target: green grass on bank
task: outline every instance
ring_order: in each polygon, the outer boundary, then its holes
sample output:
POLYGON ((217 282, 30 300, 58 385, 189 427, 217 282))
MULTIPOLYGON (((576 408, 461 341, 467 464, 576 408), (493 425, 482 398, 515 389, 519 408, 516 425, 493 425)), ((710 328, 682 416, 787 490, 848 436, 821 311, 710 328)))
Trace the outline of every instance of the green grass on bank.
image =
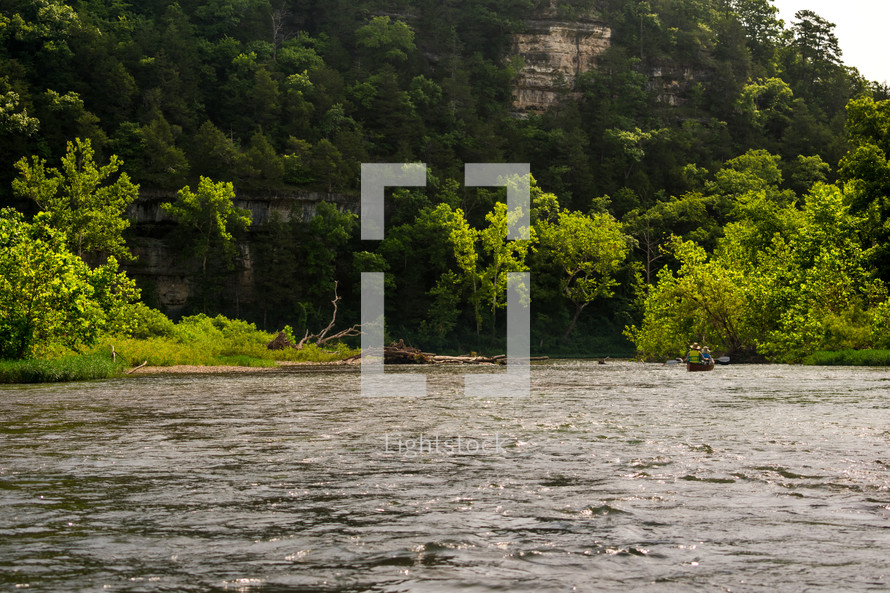
POLYGON ((818 351, 808 357, 803 364, 811 365, 834 366, 890 366, 890 350, 877 350, 866 349, 860 350, 818 351))
POLYGON ((26 383, 59 382, 108 378, 118 376, 127 369, 147 363, 152 366, 192 365, 211 366, 274 367, 278 361, 305 362, 330 362, 343 359, 360 352, 343 344, 333 344, 322 347, 310 344, 298 350, 292 348, 276 351, 268 350, 267 345, 276 335, 258 330, 253 324, 220 316, 212 318, 202 315, 187 317, 176 324, 157 311, 142 307, 137 310, 136 327, 129 336, 106 336, 85 353, 75 353, 63 347, 50 344, 41 344, 31 359, 16 361, 0 361, 0 383, 26 383), (112 363, 112 347, 116 355, 116 361, 112 363))
POLYGON ((80 355, 71 355, 53 359, 36 359, 13 361, 0 361, 0 383, 37 383, 60 382, 102 379, 118 375, 123 371, 125 364, 121 361, 113 362, 110 354, 97 353, 80 355))
POLYGON ((158 312, 147 308, 141 310, 137 328, 130 337, 107 336, 96 346, 97 351, 111 352, 112 346, 127 366, 134 367, 146 362, 152 366, 195 365, 202 366, 227 366, 272 367, 279 361, 300 361, 329 362, 343 359, 357 352, 342 344, 333 344, 323 347, 308 345, 300 350, 290 348, 278 351, 270 351, 266 346, 276 335, 258 330, 254 324, 222 316, 210 317, 203 315, 190 316, 174 323, 158 312))
POLYGON ((300 350, 290 349, 275 351, 268 350, 266 346, 273 336, 264 337, 254 340, 242 340, 223 337, 215 341, 203 338, 182 342, 172 338, 151 337, 146 339, 126 338, 106 338, 99 347, 99 351, 110 352, 112 346, 128 367, 135 367, 146 362, 151 366, 171 366, 178 365, 272 367, 279 361, 304 362, 330 362, 349 357, 358 351, 339 344, 321 348, 311 344, 300 350))

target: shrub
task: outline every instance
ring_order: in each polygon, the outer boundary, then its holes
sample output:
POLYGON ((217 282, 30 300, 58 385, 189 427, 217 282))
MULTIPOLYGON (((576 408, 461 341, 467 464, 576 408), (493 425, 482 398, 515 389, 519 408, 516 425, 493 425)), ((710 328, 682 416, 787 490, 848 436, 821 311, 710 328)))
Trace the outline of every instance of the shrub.
POLYGON ((137 366, 145 362, 152 366, 193 365, 223 365, 256 367, 274 366, 276 360, 296 362, 300 361, 329 362, 346 358, 358 352, 341 343, 329 344, 323 348, 310 343, 300 350, 289 348, 277 351, 268 350, 267 345, 273 338, 272 334, 258 330, 254 324, 221 316, 211 317, 201 314, 184 318, 175 324, 158 312, 143 306, 139 311, 140 319, 132 336, 108 336, 96 347, 96 352, 110 352, 112 345, 123 362, 130 366, 137 366))
POLYGON ((140 302, 131 306, 129 313, 133 321, 129 336, 139 339, 144 339, 152 337, 172 337, 175 332, 175 323, 158 310, 151 308, 140 302))
POLYGON ((812 365, 831 366, 890 366, 890 350, 841 350, 839 351, 818 351, 809 356, 804 362, 804 364, 812 365))
POLYGON ((873 347, 885 349, 890 347, 890 299, 883 302, 875 308, 872 313, 871 338, 873 347))
POLYGON ((17 359, 33 355, 36 346, 55 342, 72 349, 95 343, 99 335, 121 318, 121 311, 139 296, 133 282, 118 270, 117 262, 111 257, 105 265, 92 269, 65 247, 63 234, 50 227, 46 213, 37 214, 33 223, 26 222, 20 212, 5 208, 0 213, 0 357, 17 359))

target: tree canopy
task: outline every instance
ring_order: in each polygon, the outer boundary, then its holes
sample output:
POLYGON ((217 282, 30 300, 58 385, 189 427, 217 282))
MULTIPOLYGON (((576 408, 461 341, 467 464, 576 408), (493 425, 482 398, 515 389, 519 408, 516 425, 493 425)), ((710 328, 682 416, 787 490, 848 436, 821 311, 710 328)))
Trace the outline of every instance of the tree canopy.
MULTIPOLYGON (((638 350, 642 356, 668 356, 696 336, 738 353, 796 361, 816 347, 882 344, 888 324, 885 283, 890 275, 890 123, 890 88, 867 80, 844 61, 832 23, 806 9, 785 24, 771 0, 567 0, 554 3, 513 0, 477 2, 268 0, 162 3, 14 0, 5 6, 0 26, 0 204, 45 212, 28 224, 50 229, 73 255, 126 257, 135 246, 162 245, 176 256, 191 291, 183 313, 202 311, 242 315, 268 328, 323 323, 335 281, 342 297, 341 318, 356 317, 360 271, 387 271, 387 331, 410 341, 458 350, 495 346, 503 329, 506 272, 532 270, 533 344, 542 351, 584 354, 638 350), (543 56, 521 56, 516 35, 533 33, 547 19, 609 29, 590 70, 552 83, 549 105, 520 112, 513 99, 528 62, 543 56), (358 199, 362 162, 424 162, 428 168, 427 188, 393 189, 386 194, 387 233, 380 243, 361 242, 351 205, 358 199), (463 187, 464 164, 481 162, 529 163, 533 174, 530 240, 507 241, 504 191, 463 187), (236 197, 274 200, 297 191, 325 198, 318 204, 296 204, 289 213, 278 207, 261 225, 235 206, 236 197), (158 219, 130 229, 125 212, 139 191, 167 200, 158 219)), ((152 278, 142 279, 146 298, 160 303, 152 278)))
POLYGON ((0 358, 20 358, 34 353, 36 347, 57 343, 73 348, 92 344, 104 331, 115 330, 126 331, 127 317, 125 310, 140 295, 133 282, 117 269, 117 262, 111 257, 105 265, 92 269, 66 247, 64 235, 52 227, 48 215, 40 213, 31 224, 19 213, 9 208, 0 211, 0 358))

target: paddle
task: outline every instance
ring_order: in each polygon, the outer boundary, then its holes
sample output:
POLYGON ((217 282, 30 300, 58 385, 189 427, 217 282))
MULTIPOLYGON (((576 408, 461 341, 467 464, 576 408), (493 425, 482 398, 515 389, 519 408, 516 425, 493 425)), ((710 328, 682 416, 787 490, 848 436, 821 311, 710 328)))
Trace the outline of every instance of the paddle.
MULTIPOLYGON (((679 364, 684 361, 680 359, 673 359, 665 361, 665 365, 669 366, 679 364)), ((716 358, 716 362, 722 364, 728 364, 730 360, 730 356, 724 356, 717 359, 716 358)))

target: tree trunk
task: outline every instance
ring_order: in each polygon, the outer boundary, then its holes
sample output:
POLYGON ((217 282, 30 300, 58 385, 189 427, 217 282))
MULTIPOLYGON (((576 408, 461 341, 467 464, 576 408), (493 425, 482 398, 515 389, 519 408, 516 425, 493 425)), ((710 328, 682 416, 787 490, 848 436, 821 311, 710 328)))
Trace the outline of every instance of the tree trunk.
POLYGON ((589 301, 581 304, 575 303, 576 307, 575 312, 567 329, 562 338, 562 342, 565 343, 567 342, 569 337, 574 329, 576 325, 580 315, 583 310, 589 303, 589 301))

